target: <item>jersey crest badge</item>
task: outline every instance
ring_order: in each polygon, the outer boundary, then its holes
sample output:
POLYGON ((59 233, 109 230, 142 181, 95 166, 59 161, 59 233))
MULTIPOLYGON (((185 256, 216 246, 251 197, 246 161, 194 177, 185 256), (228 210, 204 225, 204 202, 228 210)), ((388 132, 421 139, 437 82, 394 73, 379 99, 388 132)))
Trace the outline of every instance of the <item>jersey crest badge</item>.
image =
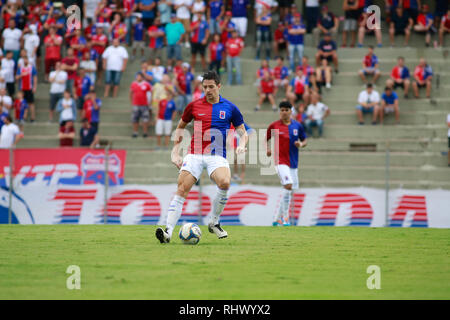
POLYGON ((298 135, 298 130, 297 129, 293 129, 293 135, 296 136, 298 135))
POLYGON ((226 113, 226 112, 221 110, 219 116, 220 119, 225 119, 226 113))

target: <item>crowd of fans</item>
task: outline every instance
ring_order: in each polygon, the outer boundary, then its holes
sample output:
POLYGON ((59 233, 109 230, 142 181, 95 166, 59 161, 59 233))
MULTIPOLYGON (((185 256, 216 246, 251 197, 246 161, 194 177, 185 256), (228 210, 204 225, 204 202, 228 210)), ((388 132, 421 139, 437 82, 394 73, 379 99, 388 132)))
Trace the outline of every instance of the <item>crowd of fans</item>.
MULTIPOLYGON (((196 72, 214 69, 221 74, 227 74, 227 85, 242 84, 241 55, 251 16, 255 25, 255 60, 263 59, 257 77, 259 101, 255 110, 260 110, 266 99, 275 111, 278 91, 297 108, 295 116, 306 125, 308 132, 316 125, 321 136, 323 129, 323 120, 331 111, 320 101, 323 88, 330 90, 339 70, 338 49, 339 25, 343 22, 341 47, 363 47, 365 34, 374 33, 378 47, 382 46, 380 28, 368 28, 372 13, 366 9, 372 4, 372 0, 343 0, 344 17, 340 19, 328 9, 326 0, 305 0, 305 11, 302 16, 293 0, 257 0, 252 6, 248 0, 127 0, 119 1, 97 0, 83 0, 83 21, 69 21, 67 9, 73 1, 39 1, 3 0, 1 6, 2 18, 0 88, 0 126, 5 123, 6 116, 12 114, 21 131, 25 121, 34 122, 36 118, 34 96, 38 87, 38 71, 44 75, 44 81, 50 83, 49 122, 54 121, 56 111, 59 116, 59 136, 62 146, 73 145, 76 120, 82 123, 79 133, 81 145, 95 147, 99 142, 100 112, 103 100, 96 95, 96 89, 104 84, 103 98, 117 97, 123 73, 129 64, 140 57, 141 67, 129 89, 132 108, 133 138, 137 138, 140 124, 143 138, 148 136, 149 125, 154 124, 160 147, 164 135, 166 147, 174 116, 181 113, 188 102, 202 96, 201 79, 195 76, 196 72), (317 52, 313 58, 314 67, 304 53, 305 33, 312 33, 317 52), (269 66, 269 59, 276 59, 276 65, 272 70, 269 66), (183 47, 190 49, 190 56, 183 56, 183 47)), ((391 44, 395 44, 395 34, 404 33, 406 45, 411 32, 425 33, 425 45, 443 46, 444 35, 450 31, 450 14, 447 1, 436 0, 435 14, 429 13, 429 8, 418 0, 386 0, 385 6, 391 44), (438 36, 438 40, 432 41, 433 36, 438 36)), ((431 94, 432 68, 422 59, 411 80, 403 58, 399 58, 399 64, 393 70, 383 95, 376 101, 358 101, 357 113, 360 121, 360 113, 374 112, 374 122, 383 120, 382 110, 394 111, 398 123, 399 109, 396 88, 402 87, 406 98, 411 87, 415 97, 419 97, 419 89, 425 86, 427 98, 431 94)), ((359 74, 367 87, 365 96, 372 96, 371 90, 381 74, 374 48, 370 47, 359 74), (369 76, 373 76, 371 83, 367 80, 369 76)))

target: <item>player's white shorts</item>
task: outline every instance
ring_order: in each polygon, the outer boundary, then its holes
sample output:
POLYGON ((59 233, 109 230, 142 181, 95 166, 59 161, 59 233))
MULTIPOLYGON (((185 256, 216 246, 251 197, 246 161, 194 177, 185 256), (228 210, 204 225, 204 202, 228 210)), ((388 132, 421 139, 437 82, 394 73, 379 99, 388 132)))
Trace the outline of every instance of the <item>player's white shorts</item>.
POLYGON ((182 165, 180 171, 188 171, 198 180, 200 177, 204 168, 206 168, 209 176, 219 167, 225 167, 229 168, 229 163, 224 157, 216 155, 189 154, 184 157, 182 165))
POLYGON ((298 175, 298 169, 296 168, 290 168, 289 166, 285 165, 280 165, 274 166, 280 179, 280 181, 283 186, 288 184, 292 184, 292 189, 294 190, 299 188, 298 175))
POLYGON ((158 119, 157 120, 155 127, 155 132, 157 136, 163 136, 161 135, 169 136, 171 135, 172 129, 172 120, 168 120, 158 119))

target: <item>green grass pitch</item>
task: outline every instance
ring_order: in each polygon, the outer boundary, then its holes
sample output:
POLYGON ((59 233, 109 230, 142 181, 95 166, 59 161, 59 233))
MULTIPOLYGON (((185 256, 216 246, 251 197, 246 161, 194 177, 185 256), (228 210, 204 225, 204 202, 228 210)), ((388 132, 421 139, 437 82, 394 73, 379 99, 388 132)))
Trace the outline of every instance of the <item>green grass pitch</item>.
POLYGON ((230 238, 219 240, 202 226, 203 238, 197 246, 182 245, 177 235, 170 244, 162 245, 154 238, 155 226, 127 226, 69 225, 49 226, 1 225, 0 230, 0 299, 288 299, 450 299, 450 229, 320 227, 225 227, 230 238), (68 265, 78 265, 81 270, 81 290, 68 290, 66 286, 68 265), (378 265, 381 270, 381 289, 369 290, 365 284, 369 275, 366 271, 369 265, 378 265))

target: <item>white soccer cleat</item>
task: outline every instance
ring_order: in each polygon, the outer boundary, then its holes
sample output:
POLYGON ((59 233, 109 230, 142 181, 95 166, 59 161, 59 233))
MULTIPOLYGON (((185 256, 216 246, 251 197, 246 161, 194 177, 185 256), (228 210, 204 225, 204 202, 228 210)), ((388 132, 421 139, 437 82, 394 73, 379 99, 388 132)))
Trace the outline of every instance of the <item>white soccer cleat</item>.
POLYGON ((170 237, 166 230, 162 230, 164 229, 160 227, 158 228, 157 228, 155 233, 156 237, 160 242, 161 243, 169 243, 170 241, 170 237))
POLYGON ((226 231, 221 228, 220 223, 219 223, 215 225, 214 226, 211 222, 208 226, 208 229, 210 233, 215 233, 216 235, 219 239, 226 238, 228 235, 226 231))

